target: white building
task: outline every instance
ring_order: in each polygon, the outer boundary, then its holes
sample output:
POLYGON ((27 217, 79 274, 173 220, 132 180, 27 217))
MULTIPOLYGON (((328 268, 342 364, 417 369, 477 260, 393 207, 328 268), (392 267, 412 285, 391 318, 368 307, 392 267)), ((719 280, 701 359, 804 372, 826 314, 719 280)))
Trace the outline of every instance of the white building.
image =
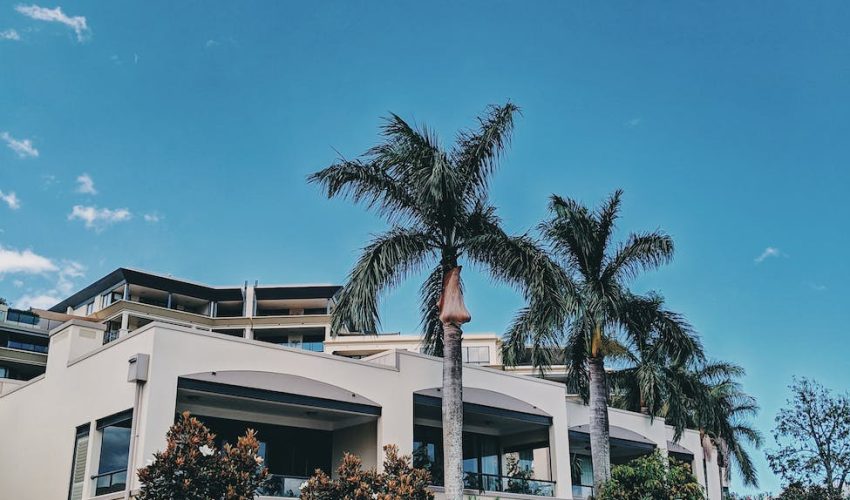
MULTIPOLYGON (((298 485, 318 467, 332 473, 345 450, 359 455, 367 466, 381 467, 382 446, 392 444, 431 467, 438 485, 441 477, 440 359, 420 354, 417 337, 397 335, 345 335, 329 338, 329 314, 338 286, 318 285, 213 287, 124 268, 118 269, 40 315, 63 323, 51 325, 45 372, 26 382, 0 378, 0 497, 19 499, 113 499, 140 487, 132 471, 144 465, 164 445, 166 432, 179 413, 188 410, 207 424, 223 440, 232 440, 249 426, 257 430, 267 466, 275 476, 275 485, 263 498, 297 497, 298 485)), ((503 368, 495 334, 470 334, 464 337, 464 466, 471 491, 480 498, 586 498, 591 492, 587 407, 566 392, 556 369, 544 379, 532 377, 530 367, 503 368), (515 461, 534 472, 532 481, 509 481, 507 463, 515 461)), ((722 486, 715 453, 704 454, 697 431, 686 431, 679 443, 672 443, 673 430, 661 420, 611 408, 612 462, 620 463, 657 449, 689 463, 711 499, 720 499, 722 486)))

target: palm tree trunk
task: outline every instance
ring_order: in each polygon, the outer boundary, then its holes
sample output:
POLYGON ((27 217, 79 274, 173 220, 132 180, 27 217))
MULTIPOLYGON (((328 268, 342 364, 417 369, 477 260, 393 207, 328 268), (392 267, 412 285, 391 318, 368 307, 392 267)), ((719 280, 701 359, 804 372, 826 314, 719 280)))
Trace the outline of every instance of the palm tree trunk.
POLYGON ((611 478, 609 428, 609 420, 607 402, 608 396, 606 376, 604 368, 604 359, 600 357, 591 357, 589 361, 590 429, 590 439, 592 463, 594 482, 594 491, 599 492, 602 485, 611 478))
POLYGON ((444 481, 446 500, 463 500, 463 476, 462 463, 463 459, 462 442, 463 416, 462 389, 462 361, 461 346, 462 330, 457 324, 443 323, 443 330, 444 342, 442 416, 444 452, 444 481))

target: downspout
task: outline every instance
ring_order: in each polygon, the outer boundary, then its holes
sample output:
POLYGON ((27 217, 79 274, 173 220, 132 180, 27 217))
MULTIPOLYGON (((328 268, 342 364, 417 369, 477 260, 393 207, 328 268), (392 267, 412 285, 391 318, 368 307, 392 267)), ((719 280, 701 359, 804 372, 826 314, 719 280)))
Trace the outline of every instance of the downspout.
POLYGON ((148 378, 149 363, 150 355, 140 353, 131 357, 128 361, 129 365, 128 378, 128 382, 135 382, 135 396, 132 414, 131 427, 131 436, 127 468, 127 478, 123 499, 129 500, 131 495, 132 483, 135 477, 135 457, 138 444, 138 423, 142 400, 143 387, 148 378))

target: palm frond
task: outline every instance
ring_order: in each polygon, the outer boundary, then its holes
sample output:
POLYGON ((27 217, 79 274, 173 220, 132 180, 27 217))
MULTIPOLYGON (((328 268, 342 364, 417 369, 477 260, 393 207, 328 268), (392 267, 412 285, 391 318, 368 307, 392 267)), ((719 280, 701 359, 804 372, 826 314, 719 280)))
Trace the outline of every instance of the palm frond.
POLYGON ((428 257, 434 253, 432 238, 427 234, 414 230, 396 227, 377 237, 365 248, 350 274, 346 283, 338 295, 332 317, 331 332, 335 335, 344 329, 359 332, 377 332, 380 324, 378 306, 380 294, 388 288, 396 286, 400 280, 420 267, 428 257))
POLYGON ((352 161, 343 160, 313 174, 308 177, 308 182, 318 184, 324 188, 325 194, 329 199, 338 196, 349 198, 356 203, 364 202, 369 209, 377 209, 378 213, 394 220, 401 216, 414 217, 418 216, 418 206, 411 193, 407 190, 405 185, 389 175, 384 168, 375 163, 364 163, 360 161, 352 161))
POLYGON ((463 186, 464 196, 468 201, 482 199, 488 187, 489 179, 496 168, 500 156, 509 143, 514 123, 514 116, 520 113, 519 107, 509 102, 501 106, 490 105, 484 117, 479 118, 479 127, 475 130, 462 131, 459 135, 453 157, 454 161, 461 173, 461 182, 463 186))
POLYGON ((647 233, 632 234, 626 243, 620 247, 616 253, 607 264, 603 273, 603 281, 614 280, 626 280, 634 277, 642 270, 654 269, 671 261, 673 256, 674 247, 672 238, 659 231, 647 233))
POLYGON ((421 320, 420 324, 423 334, 422 347, 423 352, 430 355, 442 357, 443 353, 443 326, 439 316, 439 302, 444 280, 443 266, 437 265, 428 276, 420 288, 420 314, 421 320))

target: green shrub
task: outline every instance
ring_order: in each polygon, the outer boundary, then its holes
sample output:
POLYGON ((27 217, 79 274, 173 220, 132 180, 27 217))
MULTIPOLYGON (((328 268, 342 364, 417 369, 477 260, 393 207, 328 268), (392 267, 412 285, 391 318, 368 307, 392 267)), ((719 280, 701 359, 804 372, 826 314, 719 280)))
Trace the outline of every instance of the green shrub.
POLYGON ((666 459, 657 451, 651 455, 633 460, 626 464, 614 466, 611 480, 604 485, 596 498, 600 500, 704 500, 703 489, 691 472, 690 466, 672 459, 666 459))

